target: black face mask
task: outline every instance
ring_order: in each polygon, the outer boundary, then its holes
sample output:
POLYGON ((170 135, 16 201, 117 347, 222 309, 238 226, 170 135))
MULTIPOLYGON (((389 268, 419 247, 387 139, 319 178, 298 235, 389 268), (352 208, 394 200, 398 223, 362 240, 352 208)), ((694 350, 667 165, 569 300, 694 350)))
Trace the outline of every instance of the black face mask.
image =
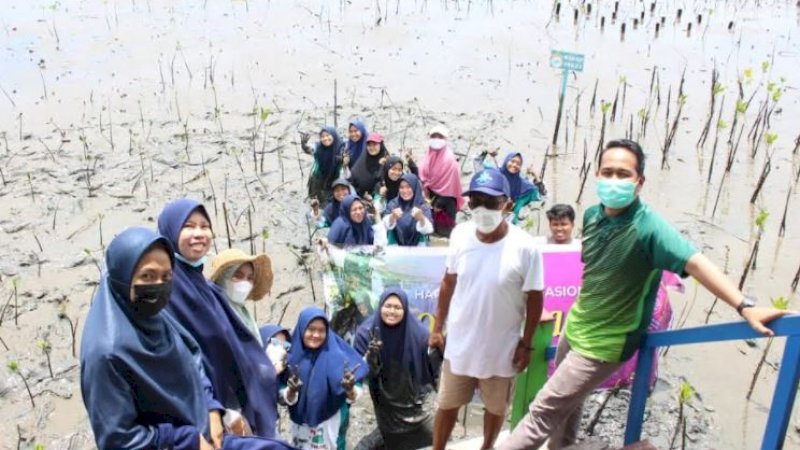
POLYGON ((134 297, 132 307, 135 314, 141 317, 151 317, 155 315, 167 305, 171 293, 172 283, 173 282, 169 281, 165 283, 153 284, 139 284, 133 286, 134 292, 134 297))

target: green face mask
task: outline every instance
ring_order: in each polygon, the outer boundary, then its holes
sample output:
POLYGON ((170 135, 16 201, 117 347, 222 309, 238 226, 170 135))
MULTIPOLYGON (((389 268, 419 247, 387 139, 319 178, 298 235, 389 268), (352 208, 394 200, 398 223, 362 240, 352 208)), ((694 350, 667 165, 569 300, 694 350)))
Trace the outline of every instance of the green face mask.
POLYGON ((630 205, 636 199, 636 183, 628 180, 622 180, 601 178, 597 181, 596 188, 597 194, 602 204, 606 207, 614 209, 621 209, 630 205))

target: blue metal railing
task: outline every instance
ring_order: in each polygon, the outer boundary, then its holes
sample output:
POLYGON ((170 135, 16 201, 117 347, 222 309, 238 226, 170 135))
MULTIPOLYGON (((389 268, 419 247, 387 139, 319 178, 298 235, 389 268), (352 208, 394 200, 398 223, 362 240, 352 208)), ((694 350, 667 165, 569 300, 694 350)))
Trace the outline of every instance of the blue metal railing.
MULTIPOLYGON (((650 379, 653 358, 658 347, 748 339, 764 337, 757 333, 745 322, 731 323, 649 333, 644 337, 639 353, 635 378, 633 383, 625 436, 625 445, 640 441, 646 401, 649 394, 648 380, 650 379)), ((783 445, 800 379, 800 315, 791 315, 776 320, 768 324, 777 337, 787 338, 762 443, 761 450, 780 450, 783 445)))

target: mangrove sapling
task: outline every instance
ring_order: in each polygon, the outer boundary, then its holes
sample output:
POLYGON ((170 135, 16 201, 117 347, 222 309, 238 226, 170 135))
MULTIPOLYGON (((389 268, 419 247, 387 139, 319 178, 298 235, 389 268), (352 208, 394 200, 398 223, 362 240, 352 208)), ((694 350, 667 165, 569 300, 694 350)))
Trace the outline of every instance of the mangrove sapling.
POLYGON ((779 233, 778 232, 779 237, 784 237, 785 233, 787 216, 789 203, 791 197, 792 191, 792 187, 791 182, 787 190, 787 194, 782 219, 780 224, 779 233))
POLYGON ((52 350, 52 347, 49 341, 46 338, 41 340, 37 344, 42 351, 45 357, 48 369, 51 379, 54 379, 54 376, 51 363, 51 358, 50 354, 52 350))
POLYGON ((800 265, 793 279, 791 284, 792 292, 796 292, 798 285, 800 282, 800 265))
POLYGON ((36 406, 34 401, 34 397, 31 391, 26 377, 25 377, 20 369, 18 361, 10 361, 7 366, 9 370, 13 373, 17 374, 22 380, 24 384, 30 400, 32 407, 35 408, 36 406))
POLYGON ((3 186, 6 186, 7 184, 7 182, 5 178, 4 174, 2 170, 2 168, 0 168, 0 179, 2 182, 3 186))
POLYGON ((2 338, 0 335, 0 344, 4 347, 6 351, 9 351, 10 349, 6 343, 2 338))
MULTIPOLYGON (((761 357, 753 374, 746 397, 747 400, 750 400, 761 369, 766 361, 767 356, 769 352, 774 339, 774 337, 769 337, 761 357)), ((789 300, 783 296, 775 298, 771 298, 772 305, 775 309, 784 310, 788 309, 789 300)))
POLYGON ((12 285, 14 301, 14 310, 15 308, 14 320, 15 326, 18 326, 19 307, 18 302, 18 288, 20 280, 18 276, 11 279, 12 285))
POLYGON ((756 260, 762 236, 763 236, 764 226, 769 214, 767 210, 761 210, 755 220, 755 222, 757 229, 755 241, 746 265, 745 266, 738 285, 738 288, 741 292, 751 269, 756 271, 756 260))
POLYGON ((590 420, 586 428, 586 436, 593 436, 595 428, 600 418, 602 413, 611 399, 611 398, 616 397, 618 393, 621 389, 621 387, 617 386, 607 392, 602 402, 590 420))
POLYGON ((250 247, 251 255, 255 255, 255 237, 253 233, 252 218, 252 209, 248 207, 247 211, 248 225, 248 230, 249 234, 248 235, 250 243, 250 247))
POLYGON ((222 204, 225 225, 228 247, 229 249, 232 248, 232 243, 229 222, 228 213, 226 203, 224 200, 222 204))
POLYGON ((750 199, 750 203, 754 204, 765 182, 767 177, 771 171, 771 163, 772 153, 769 153, 767 156, 755 189, 750 199))
MULTIPOLYGON (((594 115, 595 108, 597 95, 597 91, 599 80, 600 79, 596 78, 589 108, 590 112, 590 116, 594 115)), ((798 142, 800 142, 800 136, 798 136, 798 142)))
POLYGON ((713 118, 715 113, 716 99, 717 95, 723 92, 725 88, 718 80, 719 74, 715 66, 712 72, 710 104, 708 118, 699 138, 696 145, 698 147, 703 147, 709 134, 713 118))
POLYGON ((686 418, 684 410, 685 405, 690 402, 694 394, 694 390, 688 382, 684 380, 681 383, 677 397, 679 405, 678 410, 678 420, 670 442, 669 449, 675 448, 675 442, 679 432, 682 434, 682 440, 681 449, 686 450, 686 440, 687 436, 686 431, 686 418))
POLYGON ((29 185, 31 198, 32 202, 35 202, 35 196, 34 189, 32 181, 32 176, 30 172, 27 172, 27 180, 29 185))
MULTIPOLYGON (((73 358, 75 358, 77 354, 76 351, 76 335, 80 318, 76 317, 74 320, 69 317, 66 311, 66 305, 62 304, 58 314, 58 320, 66 320, 68 323, 70 328, 71 344, 71 349, 73 358)), ((94 294, 91 296, 94 297, 94 294)))
POLYGON ((707 184, 710 184, 714 166, 719 139, 719 135, 720 131, 724 130, 728 125, 725 121, 721 119, 722 112, 722 108, 724 105, 725 96, 724 95, 720 104, 720 110, 718 116, 715 134, 714 142, 712 148, 712 155, 709 167, 709 171, 707 179, 707 184))

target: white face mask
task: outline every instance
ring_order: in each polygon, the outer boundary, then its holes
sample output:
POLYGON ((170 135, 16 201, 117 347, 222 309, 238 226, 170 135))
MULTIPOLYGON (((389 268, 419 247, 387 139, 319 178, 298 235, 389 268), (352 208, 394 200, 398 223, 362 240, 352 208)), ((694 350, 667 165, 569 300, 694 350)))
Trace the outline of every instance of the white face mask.
POLYGON ((439 150, 443 149, 446 145, 446 141, 445 139, 435 138, 431 138, 429 141, 429 147, 434 150, 439 150))
POLYGON ((503 210, 491 210, 481 206, 476 208, 472 209, 472 220, 476 225, 478 231, 484 234, 488 234, 494 231, 503 221, 503 210))
POLYGON ((235 303, 242 305, 246 302, 245 301, 253 288, 253 283, 246 281, 232 281, 228 283, 226 291, 230 299, 235 303))

